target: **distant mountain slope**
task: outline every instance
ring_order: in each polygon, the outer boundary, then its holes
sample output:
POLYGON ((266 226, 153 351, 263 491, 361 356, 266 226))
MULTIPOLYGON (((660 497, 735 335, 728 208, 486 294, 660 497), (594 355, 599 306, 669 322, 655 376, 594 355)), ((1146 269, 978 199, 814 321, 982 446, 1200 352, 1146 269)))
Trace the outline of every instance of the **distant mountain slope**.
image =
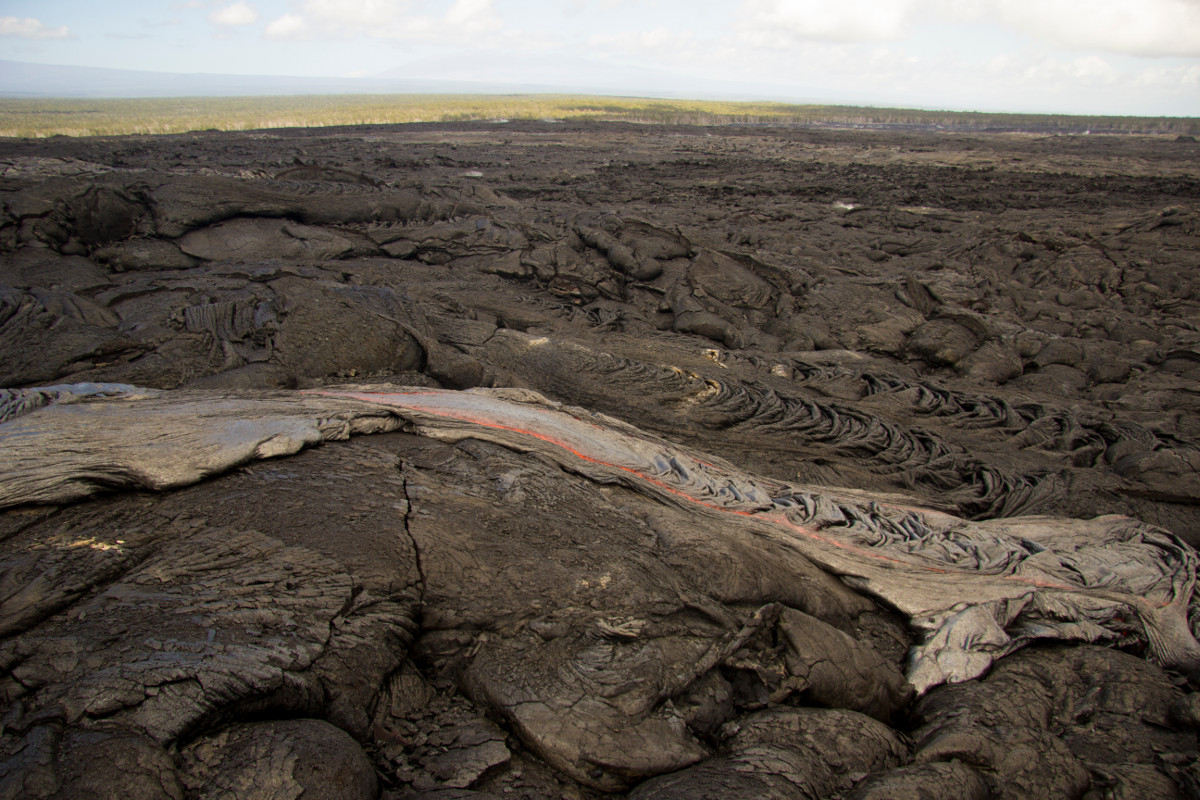
POLYGON ((484 93, 494 91, 550 91, 549 87, 501 87, 480 82, 412 79, 397 77, 371 78, 332 78, 234 75, 201 73, 168 73, 132 70, 62 66, 0 60, 0 97, 108 97, 225 96, 360 93, 484 93))
POLYGON ((471 53, 420 60, 365 78, 301 77, 199 73, 177 73, 52 65, 0 60, 0 97, 115 98, 201 96, 400 93, 407 94, 519 94, 554 93, 705 99, 862 103, 870 101, 866 96, 833 98, 810 90, 767 85, 757 86, 730 81, 697 80, 671 73, 577 59, 546 59, 489 53, 471 53))

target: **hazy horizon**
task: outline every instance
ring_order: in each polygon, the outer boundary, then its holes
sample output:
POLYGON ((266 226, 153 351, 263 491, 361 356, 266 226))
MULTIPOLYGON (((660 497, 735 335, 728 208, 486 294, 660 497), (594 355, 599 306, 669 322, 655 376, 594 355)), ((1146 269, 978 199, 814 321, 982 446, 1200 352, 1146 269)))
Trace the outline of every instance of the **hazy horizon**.
POLYGON ((388 81, 452 81, 486 86, 527 85, 567 91, 738 98, 959 110, 1200 117, 1200 0, 1143 0, 1139 2, 1056 0, 734 0, 690 4, 681 0, 565 0, 555 3, 508 0, 158 0, 107 3, 8 0, 0 17, 1 58, 32 64, 190 74, 336 79, 350 91, 388 81))

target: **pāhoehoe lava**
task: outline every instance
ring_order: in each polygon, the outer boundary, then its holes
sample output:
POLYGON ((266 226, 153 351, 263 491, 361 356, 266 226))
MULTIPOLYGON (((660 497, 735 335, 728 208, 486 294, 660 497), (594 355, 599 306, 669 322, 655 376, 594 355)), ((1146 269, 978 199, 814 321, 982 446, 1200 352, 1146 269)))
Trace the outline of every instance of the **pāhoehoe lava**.
POLYGON ((0 176, 0 797, 553 798, 1184 797, 1198 785, 1200 453, 1196 144, 1157 136, 1054 137, 736 127, 716 129, 516 122, 3 143, 0 176))

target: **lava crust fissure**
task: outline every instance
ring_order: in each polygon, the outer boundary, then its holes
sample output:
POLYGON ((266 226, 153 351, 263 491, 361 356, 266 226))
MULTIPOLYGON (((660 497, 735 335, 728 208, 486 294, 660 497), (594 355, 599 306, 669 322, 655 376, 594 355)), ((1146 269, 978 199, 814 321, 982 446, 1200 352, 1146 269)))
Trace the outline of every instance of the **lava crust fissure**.
POLYGON ((1184 797, 1200 783, 1196 570, 1200 525, 1199 181, 1196 143, 1157 136, 1088 137, 511 122, 4 142, 0 147, 0 789, 2 797, 290 798, 811 797, 1184 797))

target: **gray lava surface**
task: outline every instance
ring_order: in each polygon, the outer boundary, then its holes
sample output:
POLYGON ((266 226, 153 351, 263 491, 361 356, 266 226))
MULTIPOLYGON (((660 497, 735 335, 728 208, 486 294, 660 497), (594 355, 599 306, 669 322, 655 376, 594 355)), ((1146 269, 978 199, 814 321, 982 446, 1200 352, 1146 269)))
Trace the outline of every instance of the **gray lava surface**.
POLYGON ((1156 136, 1069 136, 485 122, 0 142, 0 800, 4 798, 661 798, 1166 798, 1200 796, 1200 601, 1195 594, 1200 514, 1200 144, 1156 136))

